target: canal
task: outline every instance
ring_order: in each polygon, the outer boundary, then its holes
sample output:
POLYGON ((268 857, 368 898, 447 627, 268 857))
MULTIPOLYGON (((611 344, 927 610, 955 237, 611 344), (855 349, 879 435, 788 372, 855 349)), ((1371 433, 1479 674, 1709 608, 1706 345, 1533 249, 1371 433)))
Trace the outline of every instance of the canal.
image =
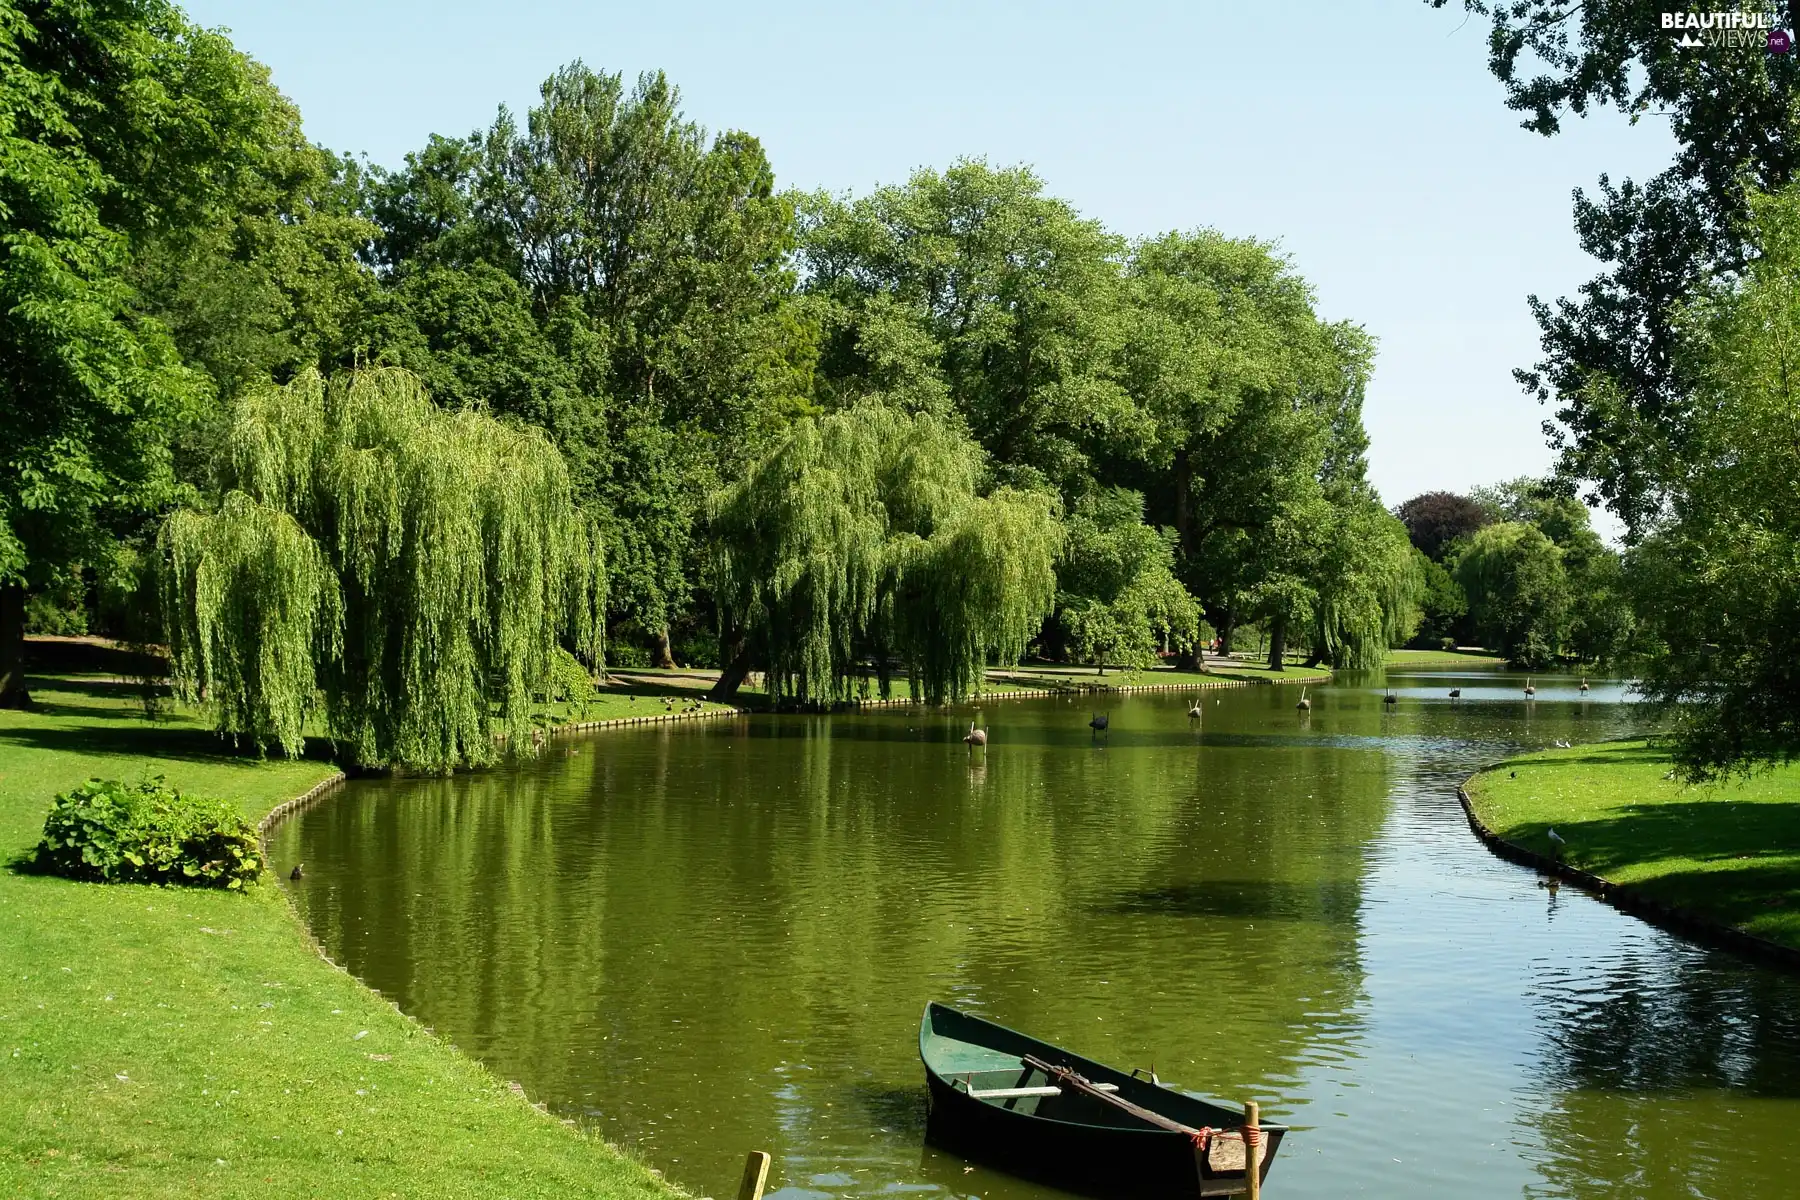
POLYGON ((1310 689, 1311 713, 1296 713, 1297 688, 1263 687, 1109 697, 1110 734, 1092 734, 1090 699, 1019 699, 945 711, 898 707, 834 716, 766 716, 646 727, 554 742, 536 763, 447 780, 361 780, 279 828, 275 862, 305 861, 295 901, 334 960, 552 1110, 631 1148, 698 1195, 730 1195, 746 1150, 773 1153, 770 1187, 784 1200, 917 1192, 1024 1199, 1058 1195, 926 1149, 916 1024, 927 1000, 940 999, 1120 1066, 1153 1066, 1164 1079, 1229 1102, 1253 1098, 1294 1129, 1270 1173, 1266 1196, 1661 1198, 1800 1195, 1800 977, 1692 945, 1489 855, 1468 831, 1453 789, 1474 768, 1524 748, 1628 735, 1641 719, 1614 682, 1581 696, 1570 679, 1538 677, 1535 700, 1509 674, 1413 671, 1310 689), (985 751, 960 742, 972 714, 991 732, 985 751))

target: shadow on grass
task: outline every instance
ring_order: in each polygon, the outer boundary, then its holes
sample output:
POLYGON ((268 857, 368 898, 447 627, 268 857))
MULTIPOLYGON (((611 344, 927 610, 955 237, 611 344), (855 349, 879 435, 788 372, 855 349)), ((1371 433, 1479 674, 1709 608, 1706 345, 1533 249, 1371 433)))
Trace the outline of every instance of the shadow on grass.
MULTIPOLYGON (((81 676, 58 676, 54 677, 27 677, 27 689, 36 697, 42 694, 54 695, 60 693, 79 695, 140 705, 146 692, 146 685, 139 680, 81 676)), ((172 694, 167 684, 159 682, 150 685, 150 693, 158 699, 165 699, 172 694)), ((35 707, 37 711, 43 711, 46 702, 38 698, 35 707)), ((91 715, 94 709, 80 709, 83 713, 91 715)))
MULTIPOLYGON (((31 749, 80 755, 171 759, 189 762, 247 762, 270 757, 237 747, 227 737, 208 731, 189 728, 167 728, 136 725, 97 724, 77 727, 47 727, 18 726, 0 729, 0 743, 31 749)), ((334 749, 330 740, 308 737, 303 758, 314 761, 332 762, 334 749)), ((80 710, 80 715, 93 716, 91 712, 80 710)))
POLYGON ((1509 770, 1527 766, 1562 767, 1572 765, 1608 766, 1647 763, 1665 763, 1669 761, 1666 752, 1647 747, 1636 747, 1628 750, 1622 749, 1576 755, 1558 754, 1554 755, 1534 754, 1511 759, 1502 765, 1509 770))

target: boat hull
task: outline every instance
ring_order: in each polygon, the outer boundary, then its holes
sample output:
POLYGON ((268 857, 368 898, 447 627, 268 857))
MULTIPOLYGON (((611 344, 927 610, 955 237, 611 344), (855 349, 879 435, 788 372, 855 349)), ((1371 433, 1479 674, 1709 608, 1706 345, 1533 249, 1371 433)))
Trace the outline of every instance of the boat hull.
MULTIPOLYGON (((1187 1134, 1127 1120, 1099 1124, 1103 1109, 1084 1119, 1057 1119, 1018 1109, 1034 1101, 993 1101, 970 1094, 968 1081, 932 1062, 945 1057, 941 1032, 948 1023, 958 1039, 981 1038, 999 1054, 1032 1054, 1074 1069, 1090 1080, 1113 1088, 1124 1098, 1190 1126, 1236 1127, 1231 1111, 1158 1086, 961 1013, 933 1005, 920 1036, 929 1096, 926 1140, 946 1151, 1067 1190, 1118 1200, 1233 1195, 1247 1190, 1241 1147, 1235 1142, 1217 1142, 1202 1153, 1187 1134), (941 1038, 932 1040, 934 1024, 941 1038)), ((1286 1129, 1278 1125, 1265 1127, 1260 1174, 1265 1178, 1286 1129)), ((1072 1107, 1064 1097, 1041 1101, 1059 1110, 1072 1107)))

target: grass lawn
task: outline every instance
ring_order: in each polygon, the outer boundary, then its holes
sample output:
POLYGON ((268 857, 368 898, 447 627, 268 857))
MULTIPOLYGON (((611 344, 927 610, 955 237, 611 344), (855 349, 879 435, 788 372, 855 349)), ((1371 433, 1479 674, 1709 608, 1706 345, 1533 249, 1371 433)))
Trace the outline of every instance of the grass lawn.
POLYGON ((1506 660, 1500 656, 1475 652, 1420 649, 1391 649, 1386 652, 1384 664, 1389 667, 1436 665, 1503 666, 1506 660))
MULTIPOLYGON (((79 883, 0 870, 0 1195, 90 1197, 239 1196, 667 1197, 671 1191, 642 1167, 536 1111, 484 1070, 317 956, 272 880, 245 893, 79 883)), ((224 755, 218 741, 185 716, 147 722, 126 689, 94 677, 34 681, 35 713, 0 712, 0 859, 13 860, 36 843, 51 796, 96 775, 130 780, 161 772, 176 787, 232 798, 253 819, 331 773, 324 761, 256 762, 224 755)))
POLYGON ((1045 688, 1056 690, 1073 690, 1081 688, 1115 688, 1141 686, 1174 687, 1203 684, 1228 679, 1277 683, 1301 683, 1324 682, 1332 676, 1328 669, 1290 665, 1282 672, 1271 671, 1265 663, 1209 660, 1203 672, 1189 672, 1163 667, 1140 670, 1109 669, 1103 676, 1090 667, 1030 666, 989 670, 987 687, 998 692, 1000 683, 1010 683, 1021 689, 1045 688))
POLYGON ((1482 772, 1467 786, 1470 799, 1482 821, 1503 838, 1540 853, 1551 853, 1547 830, 1553 827, 1566 841, 1564 860, 1653 898, 1787 945, 1800 947, 1800 765, 1779 769, 1745 782, 1688 788, 1671 779, 1668 755, 1640 740, 1546 751, 1501 763, 1482 772))

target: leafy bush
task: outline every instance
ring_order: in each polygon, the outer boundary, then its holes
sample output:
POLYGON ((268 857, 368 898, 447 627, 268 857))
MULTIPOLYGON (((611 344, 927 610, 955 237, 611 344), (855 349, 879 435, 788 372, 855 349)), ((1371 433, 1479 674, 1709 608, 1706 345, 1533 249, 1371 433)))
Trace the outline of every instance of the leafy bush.
POLYGON ((36 864, 42 870, 76 879, 105 882, 145 882, 238 889, 258 876, 264 864, 255 830, 227 803, 173 791, 160 776, 135 784, 93 779, 68 793, 58 795, 44 825, 44 836, 36 851, 36 864))
POLYGON ((609 642, 607 656, 609 665, 622 668, 644 668, 650 666, 650 655, 645 648, 622 639, 609 642))
POLYGON ((561 647, 556 647, 552 658, 549 675, 549 698, 569 704, 579 717, 584 717, 595 694, 594 682, 588 670, 572 653, 561 647))

